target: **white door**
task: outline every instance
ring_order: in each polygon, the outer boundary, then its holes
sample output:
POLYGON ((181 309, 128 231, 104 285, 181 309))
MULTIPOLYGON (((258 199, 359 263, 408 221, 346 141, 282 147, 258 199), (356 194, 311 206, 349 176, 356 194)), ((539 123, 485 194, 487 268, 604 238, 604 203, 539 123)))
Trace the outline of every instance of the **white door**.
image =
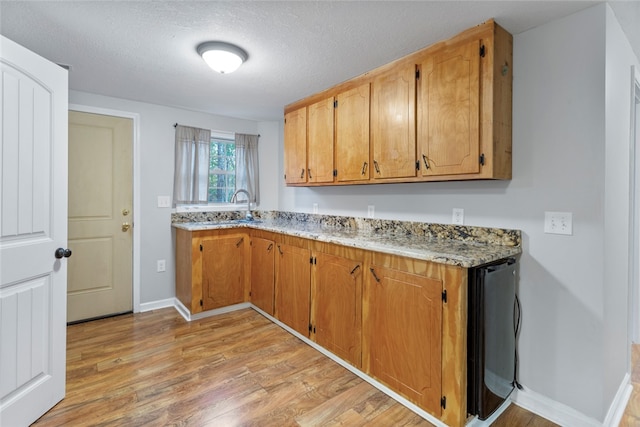
POLYGON ((133 123, 132 119, 99 114, 69 111, 69 130, 68 245, 74 254, 68 265, 67 321, 71 322, 133 311, 132 294, 132 231, 133 123))
POLYGON ((1 191, 0 236, 0 426, 27 426, 64 397, 65 385, 67 259, 54 256, 58 248, 67 249, 67 124, 68 92, 67 71, 0 35, 1 104, 0 109, 1 145, 0 186, 1 191))

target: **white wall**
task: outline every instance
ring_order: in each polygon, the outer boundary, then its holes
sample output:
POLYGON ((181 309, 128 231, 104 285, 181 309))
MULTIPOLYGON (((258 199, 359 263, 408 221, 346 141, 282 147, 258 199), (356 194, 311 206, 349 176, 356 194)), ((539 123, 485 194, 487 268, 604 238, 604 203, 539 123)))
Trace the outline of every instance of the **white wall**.
POLYGON ((630 353, 626 351, 630 335, 627 327, 630 314, 628 301, 632 296, 629 251, 633 229, 630 224, 631 163, 632 159, 631 131, 632 99, 633 85, 632 66, 638 67, 639 63, 630 44, 612 10, 606 7, 606 75, 605 86, 606 102, 605 125, 606 149, 605 160, 605 265, 603 283, 604 332, 603 341, 604 354, 603 373, 603 397, 605 402, 614 396, 628 368, 630 353))
MULTIPOLYGON (((140 228, 141 235, 140 274, 140 303, 164 300, 175 296, 174 284, 175 278, 174 248, 170 223, 171 208, 157 208, 157 195, 173 195, 174 143, 174 123, 188 125, 222 131, 262 134, 259 143, 260 155, 268 159, 274 156, 269 153, 276 152, 281 137, 277 122, 258 122, 236 119, 180 109, 113 98, 75 91, 71 91, 69 103, 75 104, 140 114, 140 206, 140 222, 134 226, 140 228), (156 263, 158 259, 166 259, 166 273, 156 273, 156 263)), ((275 209, 277 205, 277 190, 272 177, 277 171, 273 161, 261 162, 261 202, 260 209, 275 209)))
MULTIPOLYGON (((605 47, 618 42, 619 34, 610 34, 607 29, 614 19, 607 5, 602 4, 576 14, 514 36, 513 153, 513 180, 504 182, 456 182, 399 184, 314 188, 286 188, 280 179, 280 210, 311 212, 313 203, 318 203, 320 213, 366 216, 367 205, 375 205, 376 217, 450 223, 452 208, 464 208, 466 225, 513 228, 523 230, 524 252, 521 258, 519 289, 523 310, 523 323, 519 342, 521 383, 533 392, 570 407, 589 417, 602 421, 627 368, 626 326, 628 203, 628 138, 624 142, 625 124, 608 120, 605 134, 605 106, 618 105, 629 109, 630 96, 623 86, 605 93, 605 47), (574 213, 574 235, 570 236, 543 234, 544 211, 565 211, 574 213)), ((629 83, 628 69, 623 69, 623 84, 629 83)))

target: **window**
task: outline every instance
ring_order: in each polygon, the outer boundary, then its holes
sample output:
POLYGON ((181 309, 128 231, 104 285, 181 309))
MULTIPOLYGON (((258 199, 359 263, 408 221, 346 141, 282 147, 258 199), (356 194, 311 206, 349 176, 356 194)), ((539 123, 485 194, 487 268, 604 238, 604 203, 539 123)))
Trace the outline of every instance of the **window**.
POLYGON ((208 203, 229 203, 235 190, 236 182, 236 151, 235 140, 212 136, 210 148, 209 176, 208 195, 208 203))

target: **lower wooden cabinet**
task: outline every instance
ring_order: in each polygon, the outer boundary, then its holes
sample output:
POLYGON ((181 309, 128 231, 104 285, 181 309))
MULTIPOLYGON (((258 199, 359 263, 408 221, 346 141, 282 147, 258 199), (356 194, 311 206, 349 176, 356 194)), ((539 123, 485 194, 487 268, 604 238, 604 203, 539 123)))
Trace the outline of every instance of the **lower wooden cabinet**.
POLYGON ((366 355, 370 374, 434 415, 441 416, 442 334, 442 299, 443 283, 441 277, 428 277, 374 265, 369 270, 372 277, 368 291, 368 307, 367 329, 368 351, 366 355))
POLYGON ((463 426, 466 419, 466 362, 467 270, 463 268, 325 243, 263 231, 215 230, 192 232, 178 229, 176 233, 176 295, 192 314, 207 310, 250 300, 254 305, 382 383, 450 426, 463 426))
POLYGON ((320 345, 345 360, 357 367, 361 367, 362 321, 362 301, 363 261, 318 252, 313 255, 312 276, 312 317, 311 321, 312 329, 311 338, 320 345))
POLYGON ((309 337, 310 299, 310 249, 277 242, 276 246, 275 301, 275 317, 304 336, 309 337))
POLYGON ((176 228, 176 297, 187 308, 191 314, 248 301, 250 277, 247 263, 250 259, 248 234, 237 230, 216 230, 188 231, 176 228))
POLYGON ((247 280, 247 273, 245 257, 246 248, 248 244, 248 236, 241 234, 236 235, 201 238, 202 267, 203 311, 241 303, 245 301, 245 292, 247 280))
POLYGON ((275 267, 275 243, 271 240, 258 237, 253 237, 251 240, 251 263, 250 267, 251 273, 251 290, 250 295, 251 303, 264 311, 270 315, 274 315, 274 289, 275 267))

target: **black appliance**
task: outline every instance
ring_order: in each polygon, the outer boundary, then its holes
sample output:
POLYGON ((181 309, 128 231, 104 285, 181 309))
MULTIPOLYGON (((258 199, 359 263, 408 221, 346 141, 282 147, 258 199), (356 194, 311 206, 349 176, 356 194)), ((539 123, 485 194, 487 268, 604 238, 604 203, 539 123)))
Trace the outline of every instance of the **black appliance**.
POLYGON ((469 414, 478 416, 479 420, 485 420, 508 398, 515 386, 519 386, 516 380, 516 337, 519 324, 520 309, 516 294, 516 259, 508 258, 475 268, 469 269, 468 284, 468 353, 467 410, 469 414))

